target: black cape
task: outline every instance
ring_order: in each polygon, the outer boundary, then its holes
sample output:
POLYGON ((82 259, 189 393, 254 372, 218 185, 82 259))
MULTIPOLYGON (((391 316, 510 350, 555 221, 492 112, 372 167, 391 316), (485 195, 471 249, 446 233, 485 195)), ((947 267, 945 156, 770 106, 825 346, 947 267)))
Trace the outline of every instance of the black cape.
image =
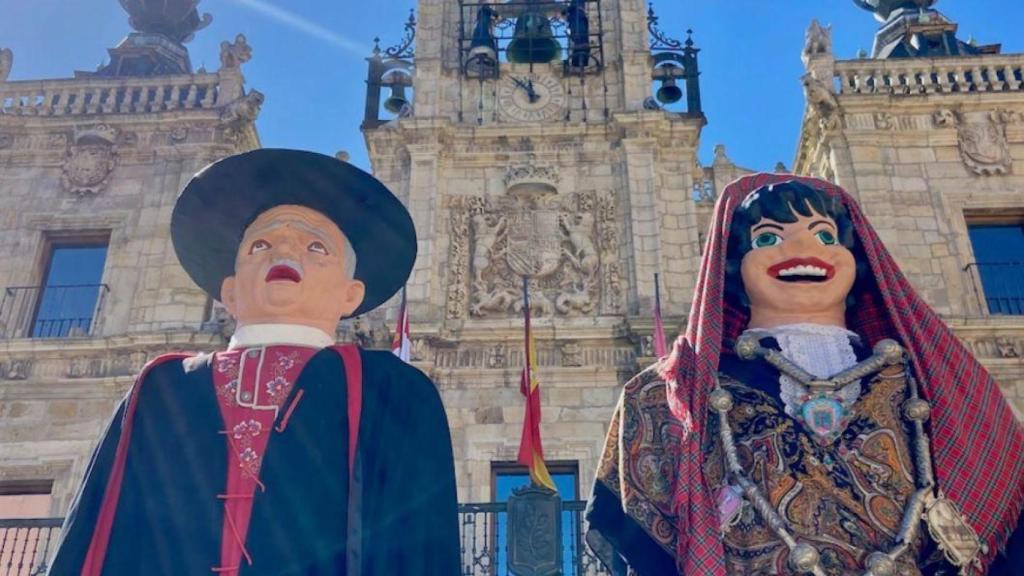
MULTIPOLYGON (((246 546, 254 559, 251 567, 243 561, 240 575, 350 576, 346 568, 349 504, 360 507, 361 544, 353 548, 361 557, 361 576, 390 574, 455 575, 461 573, 455 481, 449 427, 438 392, 426 375, 386 352, 362 351, 363 401, 354 476, 363 487, 349 498, 346 372, 339 354, 326 348, 309 359, 292 392, 305 391, 284 432, 272 434, 259 475, 267 490, 256 492, 246 546)), ((216 497, 225 491, 228 455, 208 358, 197 361, 172 360, 153 367, 141 385, 121 491, 102 573, 106 575, 161 575, 208 574, 219 564, 224 505, 216 497)), ((79 574, 91 540, 114 459, 126 403, 122 402, 92 459, 84 483, 66 519, 61 541, 50 574, 59 576, 79 574)))

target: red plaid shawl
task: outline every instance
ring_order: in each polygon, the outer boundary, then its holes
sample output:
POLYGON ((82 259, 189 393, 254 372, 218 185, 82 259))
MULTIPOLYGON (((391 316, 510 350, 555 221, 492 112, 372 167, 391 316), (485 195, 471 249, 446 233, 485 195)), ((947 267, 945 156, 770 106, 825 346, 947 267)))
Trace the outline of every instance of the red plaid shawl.
POLYGON ((817 179, 775 174, 753 174, 728 185, 718 200, 703 257, 686 332, 676 341, 672 354, 662 365, 662 375, 669 384, 668 403, 674 416, 689 426, 690 433, 677 438, 678 480, 673 488, 673 508, 678 512, 676 566, 686 574, 724 574, 723 550, 714 500, 702 475, 701 449, 708 393, 712 388, 724 342, 727 349, 748 323, 745 313, 725 305, 723 298, 726 252, 732 215, 748 193, 769 184, 793 179, 839 197, 847 208, 879 291, 866 295, 848 312, 850 327, 872 344, 883 338, 895 338, 905 346, 926 399, 931 403, 930 437, 938 486, 957 504, 988 547, 985 564, 991 561, 1014 528, 1024 501, 1024 432, 997 386, 986 371, 910 285, 853 199, 836 185, 817 179))

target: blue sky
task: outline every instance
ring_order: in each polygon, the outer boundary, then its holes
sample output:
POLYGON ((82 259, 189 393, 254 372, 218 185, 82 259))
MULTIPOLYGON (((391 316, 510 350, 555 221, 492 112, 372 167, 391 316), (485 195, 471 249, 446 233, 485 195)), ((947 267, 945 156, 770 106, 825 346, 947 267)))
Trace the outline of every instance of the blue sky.
MULTIPOLYGON (((349 151, 355 163, 368 166, 362 137, 359 131, 364 99, 365 59, 377 34, 388 44, 398 40, 413 0, 203 0, 199 8, 214 15, 213 23, 188 45, 195 66, 219 67, 219 43, 242 31, 253 48, 253 59, 243 68, 249 84, 267 96, 258 126, 264 146, 305 148, 332 154, 341 149, 349 151)), ((803 69, 799 57, 805 30, 812 18, 833 26, 834 50, 840 58, 853 58, 860 47, 869 51, 877 25, 871 15, 855 7, 851 0, 785 0, 777 3, 760 0, 654 0, 664 30, 681 38, 689 27, 700 49, 703 105, 709 122, 702 135, 701 158, 709 163, 714 145, 723 142, 735 163, 758 169, 771 169, 779 159, 790 165, 794 154, 803 102, 799 79, 803 69)), ((68 77, 75 70, 92 70, 105 59, 107 50, 129 31, 126 16, 116 0, 0 0, 0 47, 11 47, 16 54, 11 80, 68 77)), ((1023 52, 1024 1, 1018 0, 942 0, 936 7, 960 24, 961 38, 975 37, 980 43, 1003 43, 1004 52, 1023 52)))

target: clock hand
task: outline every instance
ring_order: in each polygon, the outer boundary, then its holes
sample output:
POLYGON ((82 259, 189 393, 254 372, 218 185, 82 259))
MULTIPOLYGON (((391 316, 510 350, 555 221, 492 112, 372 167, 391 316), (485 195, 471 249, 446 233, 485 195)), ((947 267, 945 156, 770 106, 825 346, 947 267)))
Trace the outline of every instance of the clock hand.
POLYGON ((521 80, 513 76, 512 75, 511 79, 517 86, 523 89, 529 93, 530 91, 531 93, 531 88, 528 87, 526 83, 525 83, 521 80))
POLYGON ((535 103, 540 98, 534 88, 532 78, 530 78, 526 87, 528 98, 531 103, 535 103))

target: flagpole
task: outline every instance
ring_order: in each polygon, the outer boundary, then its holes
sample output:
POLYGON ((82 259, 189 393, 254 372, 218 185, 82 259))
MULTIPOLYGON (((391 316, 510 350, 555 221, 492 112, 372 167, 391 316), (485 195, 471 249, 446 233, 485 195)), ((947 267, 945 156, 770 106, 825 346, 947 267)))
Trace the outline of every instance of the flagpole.
POLYGON ((667 347, 661 311, 660 288, 660 277, 659 273, 654 273, 655 291, 654 328, 653 340, 655 355, 660 358, 667 354, 667 347))

